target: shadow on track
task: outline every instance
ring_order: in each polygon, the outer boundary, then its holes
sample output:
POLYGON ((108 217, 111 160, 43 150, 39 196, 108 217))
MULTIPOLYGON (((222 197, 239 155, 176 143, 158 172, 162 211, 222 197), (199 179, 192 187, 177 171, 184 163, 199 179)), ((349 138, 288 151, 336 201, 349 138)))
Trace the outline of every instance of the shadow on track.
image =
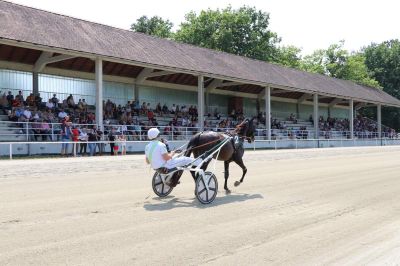
POLYGON ((202 209, 215 207, 221 205, 227 204, 235 202, 241 202, 249 200, 258 199, 263 199, 264 197, 260 194, 229 194, 222 197, 217 198, 210 204, 205 205, 200 203, 196 198, 186 199, 180 199, 170 196, 163 198, 154 197, 153 200, 157 200, 161 203, 150 204, 150 203, 145 204, 144 207, 147 211, 162 211, 169 210, 174 208, 189 207, 199 208, 202 209))

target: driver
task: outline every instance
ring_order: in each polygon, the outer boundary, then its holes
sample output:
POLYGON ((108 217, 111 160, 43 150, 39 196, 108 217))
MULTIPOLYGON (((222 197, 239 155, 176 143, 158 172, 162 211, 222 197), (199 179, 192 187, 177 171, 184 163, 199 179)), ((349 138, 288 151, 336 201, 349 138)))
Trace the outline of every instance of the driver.
POLYGON ((146 145, 145 149, 146 163, 151 165, 154 170, 164 167, 168 169, 172 169, 176 167, 188 165, 192 163, 195 167, 199 164, 193 158, 184 156, 174 157, 176 151, 168 152, 165 144, 160 141, 160 131, 156 128, 152 128, 148 130, 148 139, 152 141, 146 145))

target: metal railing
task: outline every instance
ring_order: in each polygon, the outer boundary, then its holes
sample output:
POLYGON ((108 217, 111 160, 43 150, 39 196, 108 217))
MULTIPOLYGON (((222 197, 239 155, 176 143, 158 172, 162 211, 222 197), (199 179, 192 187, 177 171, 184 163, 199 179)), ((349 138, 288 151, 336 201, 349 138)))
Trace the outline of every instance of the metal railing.
MULTIPOLYGON (((119 145, 118 156, 123 148, 128 153, 139 153, 143 154, 144 149, 149 141, 113 141, 79 142, 65 141, 63 142, 0 142, 0 157, 8 157, 10 160, 17 156, 23 158, 27 156, 58 156, 62 155, 67 156, 88 156, 111 155, 113 151, 110 144, 119 145), (81 145, 86 147, 82 152, 81 145), (64 153, 62 148, 65 148, 64 153)), ((333 147, 350 147, 375 146, 400 145, 400 138, 392 139, 384 139, 340 139, 336 140, 328 139, 297 139, 275 140, 255 140, 252 144, 245 143, 245 148, 254 150, 261 149, 271 149, 275 150, 282 149, 328 148, 333 147)), ((185 141, 170 141, 170 146, 171 150, 185 145, 185 141)))
MULTIPOLYGON (((4 136, 3 140, 10 141, 57 141, 61 140, 61 123, 31 122, 22 122, 0 121, 0 137, 4 136)), ((126 135, 128 140, 133 141, 143 141, 147 139, 147 134, 148 126, 138 125, 104 125, 104 132, 106 136, 113 128, 117 134, 122 134, 126 135)), ((197 127, 173 126, 158 126, 161 132, 161 137, 170 140, 188 140, 201 129, 197 127)), ((280 129, 271 129, 271 137, 273 140, 302 139, 315 139, 314 130, 280 129)), ((318 139, 351 139, 350 131, 319 131, 318 139)), ((353 138, 366 139, 372 139, 380 137, 378 132, 373 132, 364 131, 360 132, 354 132, 353 138)), ((266 140, 267 130, 258 128, 255 133, 255 139, 260 140, 266 140)), ((216 126, 206 127, 203 130, 211 130, 219 132, 224 132, 234 130, 233 128, 220 128, 216 126)), ((381 132, 381 138, 397 138, 398 134, 394 132, 381 132)), ((92 129, 96 124, 72 124, 81 129, 92 129)))

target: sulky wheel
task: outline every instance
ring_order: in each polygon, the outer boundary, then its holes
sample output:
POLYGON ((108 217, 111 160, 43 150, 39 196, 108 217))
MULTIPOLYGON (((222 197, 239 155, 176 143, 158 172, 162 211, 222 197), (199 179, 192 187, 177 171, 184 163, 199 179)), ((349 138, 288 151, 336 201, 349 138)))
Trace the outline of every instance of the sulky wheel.
POLYGON ((215 198, 217 194, 218 190, 218 182, 216 176, 211 172, 205 172, 203 177, 198 177, 196 181, 195 188, 195 194, 198 200, 203 204, 208 204, 212 202, 215 198), (206 187, 206 186, 206 182, 208 185, 208 191, 206 187))
POLYGON ((162 181, 160 173, 156 172, 153 176, 152 183, 152 187, 155 194, 160 197, 165 197, 169 195, 172 191, 173 189, 174 188, 169 186, 162 181))

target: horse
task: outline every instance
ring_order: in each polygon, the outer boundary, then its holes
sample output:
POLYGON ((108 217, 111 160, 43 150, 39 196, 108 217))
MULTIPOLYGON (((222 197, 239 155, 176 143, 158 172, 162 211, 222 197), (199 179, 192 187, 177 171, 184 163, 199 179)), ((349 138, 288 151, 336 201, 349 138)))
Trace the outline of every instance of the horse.
MULTIPOLYGON (((236 127, 234 131, 222 133, 211 131, 200 132, 196 134, 190 139, 184 155, 189 157, 193 152, 194 157, 197 158, 220 143, 227 137, 231 137, 233 141, 228 141, 221 149, 216 159, 217 153, 213 158, 224 162, 224 167, 225 171, 224 176, 225 180, 224 187, 226 193, 230 193, 230 189, 228 188, 227 181, 229 177, 229 163, 234 162, 242 168, 242 176, 240 180, 235 182, 234 185, 238 186, 242 183, 247 172, 247 169, 243 162, 242 158, 244 153, 243 143, 246 139, 250 143, 254 141, 254 137, 255 127, 253 123, 254 118, 246 119, 236 127)), ((205 162, 201 168, 205 171, 207 169, 209 162, 205 162)), ((192 176, 196 181, 195 173, 192 172, 192 176)))

